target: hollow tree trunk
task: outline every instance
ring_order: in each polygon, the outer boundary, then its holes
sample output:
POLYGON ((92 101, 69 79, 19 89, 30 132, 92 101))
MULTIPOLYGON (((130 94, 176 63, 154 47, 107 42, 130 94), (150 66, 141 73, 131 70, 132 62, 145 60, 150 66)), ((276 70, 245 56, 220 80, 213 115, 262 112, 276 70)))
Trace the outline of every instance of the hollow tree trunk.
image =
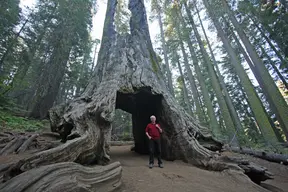
POLYGON ((131 34, 121 35, 117 35, 114 29, 113 22, 116 4, 116 0, 109 0, 104 29, 104 34, 99 57, 94 77, 87 86, 83 94, 79 97, 67 104, 60 105, 50 110, 50 118, 52 131, 60 132, 64 142, 68 135, 77 132, 80 137, 73 140, 69 141, 57 148, 52 149, 26 159, 20 166, 22 171, 30 169, 36 166, 60 162, 66 160, 75 161, 81 163, 105 163, 110 159, 109 154, 109 145, 111 126, 116 107, 132 114, 135 145, 135 151, 142 153, 147 152, 147 140, 144 132, 146 125, 149 121, 149 117, 153 114, 157 116, 160 123, 164 129, 163 142, 163 154, 164 158, 173 160, 179 158, 192 162, 199 166, 205 166, 209 159, 214 156, 214 152, 208 150, 200 145, 196 138, 204 138, 211 141, 213 140, 208 129, 201 126, 182 109, 177 105, 175 100, 168 91, 163 80, 159 74, 159 67, 151 43, 143 0, 130 1, 129 5, 132 15, 130 22, 131 34), (73 149, 73 153, 66 154, 65 151, 73 149))
MULTIPOLYGON (((108 0, 103 39, 95 75, 82 95, 69 103, 60 105, 50 110, 51 131, 60 132, 64 144, 48 150, 40 152, 19 161, 8 169, 5 178, 9 180, 0 186, 3 192, 11 189, 9 183, 22 183, 24 179, 26 185, 32 184, 33 188, 47 186, 46 180, 51 181, 51 177, 57 180, 61 177, 71 175, 81 184, 77 189, 82 186, 84 191, 94 190, 105 191, 105 188, 97 188, 94 181, 110 180, 109 174, 104 169, 115 175, 113 182, 103 182, 105 187, 111 187, 118 183, 117 179, 120 175, 119 165, 115 164, 99 170, 103 177, 93 174, 94 170, 85 169, 78 164, 105 164, 110 160, 109 151, 109 145, 115 108, 119 108, 132 114, 134 139, 136 152, 143 153, 147 150, 147 140, 144 133, 146 125, 149 121, 149 117, 153 114, 157 116, 159 122, 165 131, 162 137, 163 157, 168 160, 181 159, 203 168, 220 171, 227 169, 235 169, 240 175, 247 171, 253 174, 255 170, 248 162, 219 156, 214 152, 202 146, 199 142, 210 144, 209 148, 219 149, 223 146, 211 137, 210 131, 202 126, 177 105, 175 100, 168 90, 163 80, 159 74, 157 61, 150 40, 145 9, 143 0, 130 0, 129 7, 132 14, 130 22, 131 34, 118 36, 114 30, 113 21, 117 0, 108 0), (29 173, 36 175, 38 183, 31 179, 25 179, 29 173), (66 162, 76 162, 76 164, 66 162)), ((256 170, 264 179, 270 178, 270 174, 262 168, 256 170)), ((62 189, 67 189, 71 184, 70 180, 64 179, 62 189)))

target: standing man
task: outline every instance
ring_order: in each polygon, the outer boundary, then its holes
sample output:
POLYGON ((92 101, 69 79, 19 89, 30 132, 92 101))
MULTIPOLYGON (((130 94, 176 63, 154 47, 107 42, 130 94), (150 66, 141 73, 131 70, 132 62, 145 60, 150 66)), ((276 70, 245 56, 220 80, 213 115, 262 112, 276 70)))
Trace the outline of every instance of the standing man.
POLYGON ((158 160, 158 166, 161 168, 163 168, 163 166, 161 158, 161 151, 160 134, 162 133, 162 129, 160 128, 159 124, 156 124, 156 117, 153 115, 150 117, 151 123, 148 124, 145 131, 146 131, 146 134, 149 140, 149 150, 150 154, 149 161, 149 167, 150 169, 153 168, 154 164, 154 152, 156 148, 156 153, 158 160))

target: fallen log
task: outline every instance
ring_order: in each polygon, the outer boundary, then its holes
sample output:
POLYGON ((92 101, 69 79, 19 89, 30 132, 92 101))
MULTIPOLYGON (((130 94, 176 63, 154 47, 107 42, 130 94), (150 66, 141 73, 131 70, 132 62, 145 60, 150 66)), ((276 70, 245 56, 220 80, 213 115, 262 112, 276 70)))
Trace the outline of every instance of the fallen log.
POLYGON ((3 133, 5 132, 0 132, 0 137, 10 137, 11 135, 12 134, 3 133))
POLYGON ((251 155, 255 157, 259 158, 273 162, 282 163, 280 164, 288 165, 288 155, 282 154, 272 153, 268 153, 264 151, 259 151, 247 148, 231 147, 229 149, 234 152, 244 154, 251 155))
POLYGON ((108 192, 113 191, 119 188, 121 184, 121 180, 122 168, 119 162, 112 163, 106 166, 100 166, 86 167, 76 163, 72 162, 66 162, 62 163, 58 163, 40 167, 28 171, 23 173, 0 185, 0 192, 26 192, 30 191, 37 192, 47 191, 60 192, 69 192, 80 191, 89 192, 87 191, 108 192))
POLYGON ((13 139, 15 138, 13 137, 5 137, 0 139, 0 144, 4 144, 5 142, 5 144, 9 142, 13 139))
POLYGON ((20 153, 25 151, 30 145, 39 135, 40 134, 33 134, 35 135, 31 135, 30 138, 25 141, 21 146, 22 147, 19 147, 17 151, 16 152, 16 153, 20 153))
POLYGON ((2 133, 10 136, 14 136, 15 134, 13 132, 7 131, 5 131, 2 133))
POLYGON ((10 142, 0 151, 0 155, 6 155, 12 153, 18 149, 23 143, 26 139, 26 137, 20 136, 22 137, 15 138, 10 142))

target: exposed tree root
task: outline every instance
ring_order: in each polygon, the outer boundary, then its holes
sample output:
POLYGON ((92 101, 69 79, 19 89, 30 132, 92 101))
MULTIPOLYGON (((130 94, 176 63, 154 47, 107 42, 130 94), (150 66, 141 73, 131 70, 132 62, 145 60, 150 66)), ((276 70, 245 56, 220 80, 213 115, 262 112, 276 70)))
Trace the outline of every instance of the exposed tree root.
POLYGON ((6 155, 14 152, 23 144, 26 139, 26 137, 22 136, 18 137, 16 137, 11 141, 0 151, 0 155, 6 155))
POLYGON ((54 139, 60 139, 59 133, 57 138, 55 133, 47 134, 49 133, 41 134, 36 134, 29 132, 30 133, 26 133, 20 132, 22 133, 17 133, 9 132, 12 134, 2 134, 1 133, 2 137, 0 140, 0 155, 7 155, 15 153, 23 153, 31 149, 38 149, 38 151, 42 151, 48 149, 53 148, 61 144, 54 139))
POLYGON ((45 191, 62 192, 69 192, 82 191, 93 192, 91 191, 108 192, 113 191, 119 187, 121 183, 121 175, 122 169, 119 162, 116 162, 106 166, 100 166, 86 167, 76 163, 70 162, 63 162, 65 163, 60 163, 43 166, 28 171, 17 176, 3 184, 0 185, 0 192, 41 192, 45 191))
POLYGON ((238 171, 242 171, 246 175, 254 182, 257 184, 259 184, 263 181, 270 179, 273 179, 273 174, 267 170, 267 168, 260 166, 254 163, 242 158, 236 157, 221 156, 220 158, 219 156, 219 161, 225 163, 219 168, 225 168, 222 170, 229 169, 233 169, 238 171))
MULTIPOLYGON (((163 157, 168 160, 181 159, 198 167, 216 171, 235 170, 247 175, 256 182, 262 181, 271 178, 271 174, 264 168, 255 165, 247 161, 234 158, 222 157, 216 151, 220 151, 223 144, 213 138, 210 130, 206 127, 200 126, 199 122, 185 112, 177 103, 175 98, 171 96, 165 85, 149 36, 147 21, 143 0, 129 0, 129 8, 132 14, 130 24, 131 34, 118 36, 114 30, 113 20, 117 2, 116 0, 109 0, 107 6, 107 13, 104 30, 109 36, 103 38, 97 66, 95 70, 95 75, 87 86, 85 92, 79 97, 66 104, 59 105, 49 111, 51 130, 59 134, 63 144, 51 149, 34 154, 17 162, 11 166, 4 176, 5 183, 1 189, 21 191, 27 188, 36 191, 46 190, 53 191, 89 191, 96 190, 94 186, 99 187, 100 181, 112 175, 120 179, 120 165, 110 166, 108 171, 100 171, 95 175, 90 169, 74 163, 59 163, 63 162, 76 162, 83 165, 100 164, 105 164, 110 160, 109 151, 109 145, 115 108, 120 108, 132 114, 133 130, 135 145, 134 150, 139 153, 146 153, 148 140, 145 136, 145 129, 151 115, 156 115, 160 124, 163 128, 164 132, 162 139, 162 145, 163 157), (28 175, 34 175, 35 179, 28 175)), ((119 180, 112 179, 113 183, 119 184, 119 180)), ((97 188, 97 190, 105 190, 106 184, 104 188, 97 188)))
POLYGON ((18 148, 16 152, 17 153, 21 153, 26 151, 26 150, 30 145, 39 135, 40 134, 33 134, 35 135, 31 135, 21 146, 21 147, 18 148))

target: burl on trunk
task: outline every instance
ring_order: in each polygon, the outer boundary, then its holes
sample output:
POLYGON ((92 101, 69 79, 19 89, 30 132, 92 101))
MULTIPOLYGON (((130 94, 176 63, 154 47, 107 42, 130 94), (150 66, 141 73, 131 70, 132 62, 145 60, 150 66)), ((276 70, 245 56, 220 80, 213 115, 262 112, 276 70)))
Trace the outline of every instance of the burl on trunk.
MULTIPOLYGON (((20 161, 6 172, 5 178, 9 179, 13 176, 18 175, 7 182, 4 189, 20 191, 10 187, 24 177, 24 172, 30 170, 30 174, 25 174, 26 178, 39 172, 39 166, 50 166, 46 169, 53 169, 51 165, 55 164, 58 170, 53 176, 57 178, 64 174, 69 175, 68 167, 73 168, 78 172, 82 172, 78 165, 105 164, 110 160, 109 153, 109 146, 111 127, 116 107, 132 114, 133 122, 133 132, 136 152, 143 153, 147 152, 147 141, 144 131, 151 115, 155 114, 164 130, 162 142, 163 150, 163 158, 169 160, 181 159, 200 167, 208 169, 221 171, 228 168, 244 172, 238 165, 250 165, 247 161, 238 160, 220 157, 215 151, 221 149, 222 144, 214 140, 207 128, 200 126, 198 122, 190 116, 181 108, 170 94, 163 80, 150 38, 144 4, 143 0, 130 0, 129 9, 132 14, 130 22, 130 34, 118 35, 115 30, 113 23, 117 0, 108 0, 107 10, 102 39, 102 43, 94 75, 83 94, 67 104, 59 105, 49 111, 52 131, 60 133, 64 144, 52 149, 41 152, 20 161), (77 164, 58 164, 66 161, 79 163, 77 164)), ((117 184, 120 173, 119 166, 114 166, 117 171, 112 172, 115 176, 111 179, 117 184)), ((89 190, 93 190, 93 185, 73 185, 74 189, 81 189, 90 186, 89 190)), ((30 187, 42 184, 31 179, 27 181, 30 187)), ((91 172, 85 168, 77 179, 82 181, 81 178, 85 172, 91 172)), ((261 174, 267 176, 265 169, 260 169, 261 174)), ((47 173, 41 176, 42 178, 52 176, 47 173)), ((106 168, 111 171, 113 166, 106 168)), ((102 170, 103 175, 108 171, 102 170)), ((108 176, 105 180, 111 180, 108 176)), ((67 185, 72 184, 67 181, 67 185)))

